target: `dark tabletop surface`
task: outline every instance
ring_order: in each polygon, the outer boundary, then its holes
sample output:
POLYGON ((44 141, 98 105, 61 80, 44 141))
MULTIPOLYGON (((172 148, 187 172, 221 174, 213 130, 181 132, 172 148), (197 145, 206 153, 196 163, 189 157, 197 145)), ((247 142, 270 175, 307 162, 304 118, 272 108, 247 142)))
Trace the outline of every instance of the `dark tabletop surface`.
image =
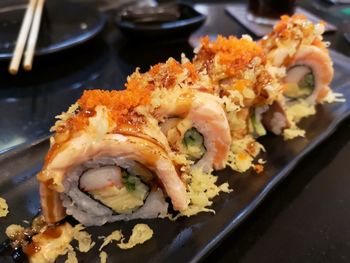
MULTIPOLYGON (((334 134, 303 160, 293 171, 244 222, 203 260, 206 262, 350 262, 350 177, 349 170, 350 142, 350 119, 344 121, 334 134)), ((0 152, 31 142, 49 135, 48 131, 54 122, 54 116, 67 109, 87 88, 122 89, 127 76, 137 68, 146 69, 151 65, 164 60, 171 56, 179 59, 182 52, 189 56, 193 55, 191 44, 204 34, 242 35, 249 32, 225 13, 225 3, 202 3, 198 9, 207 13, 208 17, 203 27, 192 35, 190 39, 176 40, 165 43, 154 41, 150 43, 128 41, 115 27, 111 16, 105 29, 100 36, 87 43, 66 51, 34 59, 33 72, 10 76, 7 72, 8 62, 0 62, 0 152)), ((349 16, 343 10, 345 6, 339 7, 327 4, 322 1, 300 1, 301 4, 324 19, 337 25, 339 31, 325 35, 332 44, 332 48, 350 57, 350 46, 343 36, 343 32, 350 30, 349 16)), ((85 2, 94 7, 103 5, 106 1, 90 1, 85 2)), ((112 15, 114 11, 109 11, 106 15, 112 15)))

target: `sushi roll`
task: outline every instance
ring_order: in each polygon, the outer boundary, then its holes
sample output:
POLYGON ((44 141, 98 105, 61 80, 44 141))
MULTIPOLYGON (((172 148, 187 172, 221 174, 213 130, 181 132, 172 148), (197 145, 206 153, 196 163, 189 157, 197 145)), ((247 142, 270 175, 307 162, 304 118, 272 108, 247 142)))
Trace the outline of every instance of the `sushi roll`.
POLYGON ((334 75, 333 64, 327 48, 329 44, 323 41, 324 23, 313 24, 303 15, 295 15, 291 17, 282 15, 280 23, 276 24, 272 32, 259 41, 260 44, 266 54, 270 66, 284 69, 285 74, 281 74, 280 79, 284 97, 285 112, 291 122, 296 123, 301 119, 310 115, 315 114, 315 106, 316 104, 334 100, 336 96, 329 87, 334 75))
POLYGON ((85 92, 75 105, 60 117, 53 129, 56 133, 51 140, 51 147, 47 155, 43 169, 38 175, 40 183, 40 192, 43 215, 48 223, 56 223, 67 215, 71 215, 85 225, 101 225, 108 222, 138 218, 152 218, 166 215, 168 206, 164 197, 169 197, 174 209, 178 211, 186 210, 189 202, 186 191, 186 187, 179 174, 173 162, 167 155, 167 149, 162 143, 147 135, 148 130, 144 127, 149 126, 148 120, 134 111, 134 107, 149 103, 148 93, 127 91, 106 91, 94 90, 85 92))
POLYGON ((199 77, 192 63, 188 62, 180 63, 171 58, 165 63, 161 63, 154 66, 146 73, 141 73, 137 71, 128 78, 127 89, 131 90, 135 87, 146 89, 152 91, 151 96, 151 102, 147 110, 141 108, 145 106, 140 106, 139 111, 144 112, 150 112, 154 118, 157 118, 162 131, 166 137, 172 150, 177 157, 182 156, 186 159, 187 164, 190 164, 192 169, 199 168, 206 172, 213 170, 223 169, 226 165, 230 149, 231 140, 231 136, 227 118, 220 99, 212 94, 208 93, 211 84, 204 81, 199 82, 199 77))
POLYGON ((305 99, 312 104, 322 102, 330 90, 329 85, 333 77, 333 64, 328 51, 328 43, 323 41, 324 23, 314 24, 306 19, 304 15, 295 15, 291 17, 283 16, 272 32, 259 42, 264 49, 270 62, 274 66, 285 67, 286 74, 282 81, 284 84, 284 92, 285 96, 292 99, 296 99, 300 98, 305 99))

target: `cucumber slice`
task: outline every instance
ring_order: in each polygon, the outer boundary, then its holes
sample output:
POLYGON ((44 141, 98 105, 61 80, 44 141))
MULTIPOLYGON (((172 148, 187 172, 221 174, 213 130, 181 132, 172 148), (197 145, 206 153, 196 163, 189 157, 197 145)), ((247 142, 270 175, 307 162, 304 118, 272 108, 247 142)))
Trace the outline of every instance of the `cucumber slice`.
POLYGON ((251 115, 251 122, 252 124, 254 137, 260 137, 266 135, 266 130, 261 122, 257 117, 255 111, 253 111, 251 115))
POLYGON ((311 94, 315 86, 315 83, 314 76, 311 72, 307 74, 298 82, 299 89, 300 88, 303 92, 306 96, 312 95, 311 94))
POLYGON ((147 194, 149 188, 142 180, 142 178, 137 175, 131 174, 126 170, 123 170, 122 173, 122 181, 126 190, 133 195, 136 196, 141 199, 145 199, 144 198, 147 194))
POLYGON ((188 155, 191 160, 199 160, 205 154, 206 150, 206 149, 204 145, 204 140, 203 136, 199 133, 197 129, 193 128, 187 130, 185 134, 182 142, 185 149, 186 154, 188 155))
POLYGON ((298 98, 305 98, 311 95, 315 87, 315 81, 314 76, 312 72, 308 72, 310 73, 305 74, 299 81, 298 83, 289 83, 285 86, 287 87, 284 93, 287 97, 295 99, 298 98))
POLYGON ((122 181, 127 190, 128 191, 130 192, 135 191, 136 187, 136 183, 135 178, 137 177, 133 176, 129 176, 131 175, 126 171, 124 171, 126 170, 122 171, 122 181))

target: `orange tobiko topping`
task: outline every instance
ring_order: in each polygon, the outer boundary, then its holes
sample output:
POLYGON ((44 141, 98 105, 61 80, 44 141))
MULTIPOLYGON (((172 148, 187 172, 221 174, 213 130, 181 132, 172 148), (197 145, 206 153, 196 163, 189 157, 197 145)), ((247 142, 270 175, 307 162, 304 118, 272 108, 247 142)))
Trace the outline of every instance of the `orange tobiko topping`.
POLYGON ((110 112, 112 118, 117 124, 126 121, 128 117, 137 106, 144 105, 148 104, 150 100, 150 91, 141 87, 134 85, 130 89, 117 91, 119 90, 108 91, 100 90, 89 90, 85 91, 82 97, 78 101, 78 103, 83 110, 88 110, 93 109, 97 106, 101 105, 106 107, 110 112))
MULTIPOLYGON (((296 14, 290 17, 286 15, 282 16, 280 21, 275 25, 274 29, 268 36, 268 38, 275 37, 284 40, 296 40, 302 38, 306 38, 310 36, 312 37, 315 33, 315 24, 308 21, 306 16, 302 14, 296 14)), ((321 21, 320 20, 319 24, 325 26, 325 22, 321 21)), ((320 43, 315 43, 318 44, 320 43)))
POLYGON ((110 120, 116 124, 124 124, 133 122, 135 119, 140 120, 139 116, 132 111, 138 106, 148 104, 150 100, 149 90, 147 90, 136 86, 129 90, 121 90, 119 91, 115 90, 111 91, 101 90, 86 90, 78 101, 79 108, 75 114, 67 120, 64 126, 58 128, 56 132, 56 137, 59 138, 63 136, 62 134, 67 134, 64 138, 69 138, 70 135, 75 132, 84 129, 89 123, 89 118, 96 114, 95 109, 98 106, 105 106, 108 110, 110 120))
POLYGON ((329 52, 325 43, 325 42, 322 41, 322 40, 315 38, 311 44, 319 48, 328 53, 329 53, 329 52))
POLYGON ((244 152, 241 152, 237 154, 237 156, 238 160, 242 161, 246 160, 249 156, 248 154, 244 152))
POLYGON ((117 111, 119 112, 132 109, 139 105, 143 104, 147 104, 149 100, 149 92, 146 90, 141 88, 133 87, 133 89, 127 90, 119 90, 121 91, 115 90, 111 91, 101 90, 86 90, 78 101, 81 108, 86 109, 91 109, 97 106, 102 105, 113 111, 117 111))
POLYGON ((242 93, 245 88, 250 86, 252 84, 250 80, 240 79, 238 79, 235 83, 233 87, 236 91, 237 90, 242 93))
POLYGON ((292 16, 285 15, 281 16, 280 21, 275 25, 274 30, 276 32, 282 32, 286 30, 289 30, 290 26, 290 24, 295 22, 298 21, 306 21, 307 19, 305 15, 301 14, 296 14, 292 16))
POLYGON ((189 74, 189 77, 194 81, 198 80, 199 78, 198 73, 193 63, 189 62, 185 62, 183 65, 183 67, 187 69, 189 74))
POLYGON ((160 63, 155 65, 151 67, 149 71, 145 73, 140 73, 137 71, 130 76, 126 85, 127 89, 134 89, 134 87, 138 87, 140 89, 154 90, 156 88, 162 88, 169 89, 173 88, 178 84, 188 83, 192 83, 199 79, 199 77, 194 65, 190 62, 186 62, 182 64, 170 57, 165 63, 160 63), (180 79, 181 83, 178 82, 181 75, 185 77, 180 79))
POLYGON ((263 172, 264 170, 264 166, 260 164, 255 164, 253 167, 257 174, 259 174, 263 172))
POLYGON ((212 60, 213 58, 217 56, 220 64, 223 68, 227 76, 231 76, 235 77, 239 76, 247 69, 254 58, 260 58, 261 63, 265 63, 266 59, 265 55, 261 47, 254 42, 248 39, 244 38, 239 39, 235 37, 231 36, 226 38, 220 35, 219 35, 216 40, 211 42, 208 36, 201 39, 201 48, 198 54, 198 58, 199 60, 203 59, 208 61, 212 60))

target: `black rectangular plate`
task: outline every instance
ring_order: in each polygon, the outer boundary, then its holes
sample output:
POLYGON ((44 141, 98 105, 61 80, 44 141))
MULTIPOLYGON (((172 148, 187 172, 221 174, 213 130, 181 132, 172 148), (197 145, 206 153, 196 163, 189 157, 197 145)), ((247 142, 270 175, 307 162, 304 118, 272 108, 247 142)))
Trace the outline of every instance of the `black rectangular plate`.
MULTIPOLYGON (((89 253, 78 253, 79 262, 99 262, 98 249, 101 243, 97 236, 104 236, 120 228, 127 237, 136 223, 145 222, 154 230, 154 237, 145 243, 130 250, 120 250, 115 244, 111 244, 105 249, 109 256, 109 262, 137 262, 141 260, 145 262, 196 262, 202 258, 229 233, 239 225, 264 199, 271 190, 287 176, 300 160, 334 132, 339 124, 350 115, 350 58, 331 51, 335 69, 335 74, 332 86, 334 91, 343 93, 347 101, 343 103, 324 104, 317 107, 317 114, 302 121, 301 126, 307 130, 306 138, 300 138, 285 142, 281 137, 270 135, 261 138, 261 143, 266 147, 266 153, 259 156, 267 161, 264 173, 259 175, 251 171, 244 174, 239 174, 229 169, 224 170, 217 173, 221 182, 228 181, 234 191, 229 194, 222 194, 214 200, 213 208, 217 214, 205 213, 189 218, 181 218, 174 222, 166 219, 138 220, 127 222, 118 222, 99 227, 91 227, 87 229, 97 244, 89 253)), ((0 196, 6 199, 9 205, 10 214, 4 218, 0 218, 0 240, 6 240, 4 232, 8 224, 25 224, 22 220, 31 220, 38 212, 40 205, 37 182, 35 176, 40 169, 45 155, 48 149, 48 139, 16 149, 0 156, 0 196)), ((0 256, 0 262, 13 262, 7 252, 0 256)), ((63 256, 57 262, 64 262, 63 256)))

